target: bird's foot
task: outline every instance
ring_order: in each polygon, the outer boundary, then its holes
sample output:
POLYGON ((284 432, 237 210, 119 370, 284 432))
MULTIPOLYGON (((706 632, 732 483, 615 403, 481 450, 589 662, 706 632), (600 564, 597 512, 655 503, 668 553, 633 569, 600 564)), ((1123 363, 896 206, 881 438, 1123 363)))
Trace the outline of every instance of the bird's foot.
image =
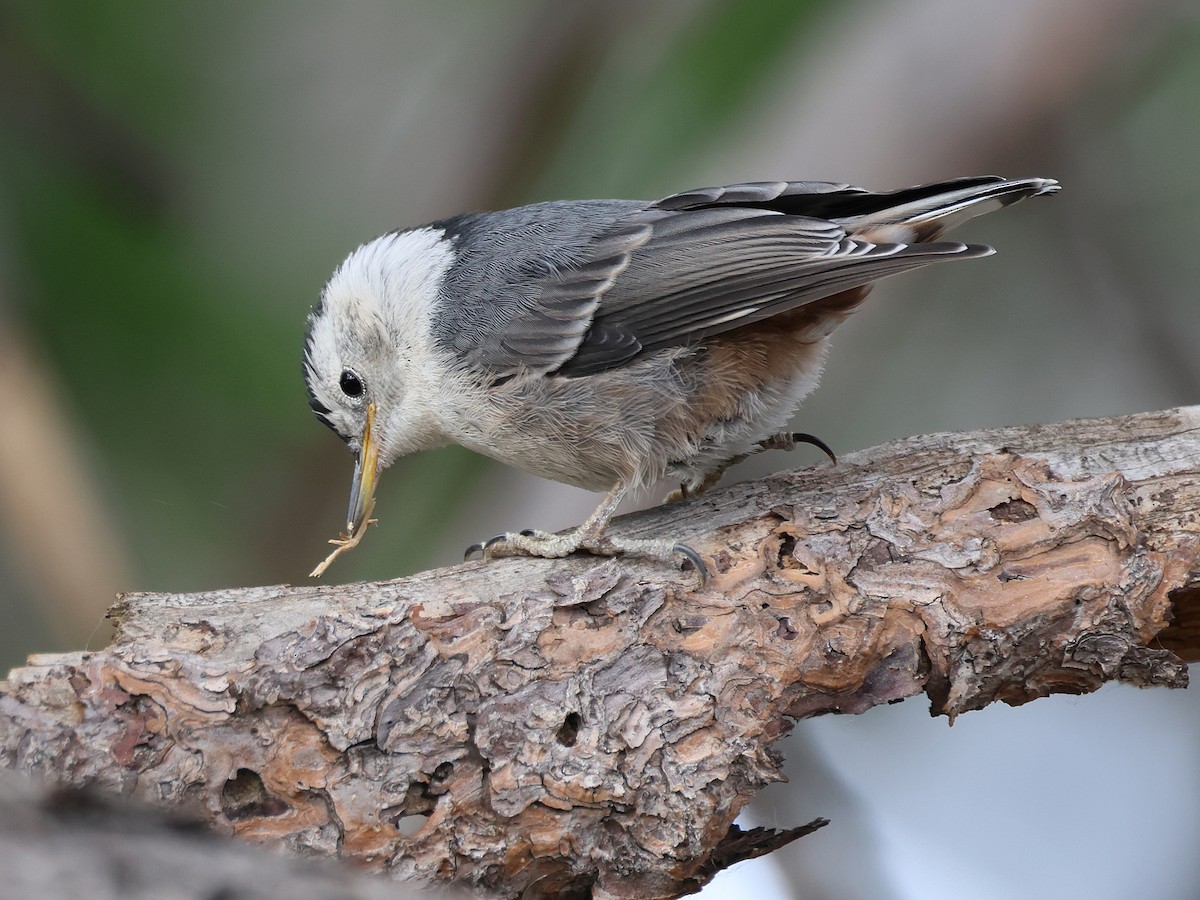
POLYGON ((598 556, 633 555, 674 563, 680 558, 696 570, 702 588, 707 580, 708 568, 700 554, 688 545, 667 540, 613 538, 606 535, 592 536, 585 533, 583 528, 560 534, 530 530, 502 534, 468 547, 464 558, 470 560, 477 552, 484 559, 523 555, 550 558, 562 558, 580 550, 598 556))

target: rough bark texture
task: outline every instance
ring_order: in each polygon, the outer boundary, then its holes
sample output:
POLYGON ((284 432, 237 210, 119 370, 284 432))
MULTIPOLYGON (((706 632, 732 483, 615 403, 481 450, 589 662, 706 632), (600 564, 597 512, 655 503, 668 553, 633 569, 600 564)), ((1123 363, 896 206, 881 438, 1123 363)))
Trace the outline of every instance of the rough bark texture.
POLYGON ((73 784, 97 784, 171 804, 197 802, 214 822, 240 835, 354 860, 407 878, 468 884, 506 896, 670 897, 695 889, 722 867, 773 848, 804 831, 739 834, 730 824, 758 789, 781 778, 781 760, 771 746, 799 717, 856 711, 919 693, 929 694, 934 712, 952 717, 999 700, 1015 705, 1055 692, 1084 693, 1109 680, 1178 687, 1187 684, 1186 659, 1200 659, 1200 407, 1122 418, 909 439, 852 455, 836 467, 823 466, 744 484, 618 521, 621 533, 684 538, 709 558, 713 577, 698 591, 694 574, 635 559, 497 560, 375 584, 241 589, 189 595, 127 594, 115 610, 120 630, 108 650, 32 658, 0 692, 0 752, 5 763, 73 784))

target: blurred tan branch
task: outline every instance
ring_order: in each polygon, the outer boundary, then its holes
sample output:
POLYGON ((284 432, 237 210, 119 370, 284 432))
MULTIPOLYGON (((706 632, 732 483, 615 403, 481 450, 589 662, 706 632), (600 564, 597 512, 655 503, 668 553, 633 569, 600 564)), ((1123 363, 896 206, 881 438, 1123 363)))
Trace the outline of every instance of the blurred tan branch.
POLYGON ((85 644, 98 631, 101 646, 112 632, 103 621, 104 611, 121 587, 129 584, 129 570, 115 525, 105 509, 78 438, 53 385, 49 369, 10 321, 0 323, 0 396, 4 396, 4 424, 0 431, 0 528, 6 535, 6 545, 13 549, 12 559, 37 594, 43 597, 54 635, 67 646, 85 644))

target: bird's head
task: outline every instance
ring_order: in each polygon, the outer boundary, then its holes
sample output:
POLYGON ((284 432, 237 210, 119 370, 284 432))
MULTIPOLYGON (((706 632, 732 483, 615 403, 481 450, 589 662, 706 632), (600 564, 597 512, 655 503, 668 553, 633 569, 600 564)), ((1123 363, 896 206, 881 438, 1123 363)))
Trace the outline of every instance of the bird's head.
POLYGON ((439 369, 435 359, 430 324, 444 277, 454 259, 453 247, 439 229, 424 228, 386 234, 357 248, 334 272, 309 317, 303 368, 310 405, 317 417, 345 441, 357 458, 346 525, 348 536, 358 533, 370 513, 379 473, 403 454, 446 443, 437 425, 437 381, 439 369))

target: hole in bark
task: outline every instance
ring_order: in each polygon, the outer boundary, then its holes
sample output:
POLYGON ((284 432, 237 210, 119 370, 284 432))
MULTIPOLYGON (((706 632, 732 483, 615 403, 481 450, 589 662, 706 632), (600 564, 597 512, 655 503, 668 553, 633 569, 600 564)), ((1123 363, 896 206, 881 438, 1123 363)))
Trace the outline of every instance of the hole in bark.
POLYGON ((558 731, 556 737, 559 743, 565 746, 570 747, 575 745, 582 722, 581 716, 575 712, 571 712, 566 716, 562 725, 558 731))
POLYGON ((393 815, 406 814, 415 814, 427 817, 431 813, 437 802, 435 798, 429 794, 428 785, 418 782, 412 782, 408 787, 403 804, 399 807, 390 809, 393 815))
POLYGON ((400 833, 405 836, 410 836, 416 833, 428 822, 429 814, 411 814, 400 817, 394 821, 395 826, 400 833))
POLYGON ((782 537, 778 554, 777 563, 780 568, 793 568, 798 566, 798 562, 795 558, 794 553, 797 543, 796 536, 785 533, 782 537))
POLYGON ((427 789, 428 785, 418 782, 411 782, 408 787, 402 803, 384 808, 381 812, 381 819, 393 825, 403 836, 410 836, 424 826, 436 805, 436 798, 430 795, 427 789))
MULTIPOLYGON (((593 888, 597 878, 595 874, 586 874, 573 877, 564 882, 553 885, 553 895, 560 900, 590 900, 594 896, 593 888)), ((549 894, 541 894, 541 896, 549 896, 549 894)), ((535 886, 540 888, 540 884, 535 886)))
POLYGON ((439 765, 430 776, 431 782, 444 782, 452 773, 454 768, 453 763, 446 761, 439 765))
POLYGON ((1174 589, 1167 595, 1172 605, 1172 617, 1167 627, 1158 634, 1157 639, 1159 646, 1174 653, 1186 662, 1200 662, 1200 586, 1174 589))
POLYGON ((989 510, 993 519, 1000 522, 1015 523, 1026 521, 1037 517, 1037 510, 1033 505, 1020 498, 998 504, 989 510))
POLYGON ((249 768, 239 768, 233 777, 226 782, 222 789, 222 811, 228 820, 237 820, 255 817, 272 817, 281 815, 289 811, 289 807, 284 801, 268 792, 259 774, 249 768))

